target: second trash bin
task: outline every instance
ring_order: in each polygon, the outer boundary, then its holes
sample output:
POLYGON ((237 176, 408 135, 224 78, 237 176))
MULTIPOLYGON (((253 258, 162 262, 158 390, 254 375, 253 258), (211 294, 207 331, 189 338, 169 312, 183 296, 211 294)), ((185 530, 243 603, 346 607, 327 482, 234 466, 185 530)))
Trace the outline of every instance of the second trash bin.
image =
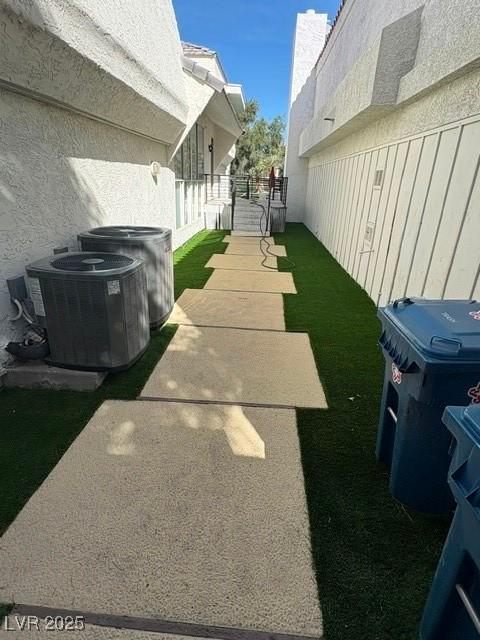
POLYGON ((446 405, 467 405, 471 402, 480 402, 480 303, 470 300, 428 300, 404 298, 378 311, 383 330, 380 340, 386 362, 385 375, 376 452, 378 459, 390 466, 390 489, 393 496, 403 503, 417 510, 433 513, 444 513, 452 509, 454 503, 447 482, 451 436, 442 423, 442 415, 446 405))
POLYGON ((421 640, 477 640, 480 636, 480 404, 466 407, 447 407, 444 416, 444 422, 453 437, 453 454, 449 474, 449 482, 457 504, 457 508, 438 566, 429 596, 423 614, 420 636, 421 640))

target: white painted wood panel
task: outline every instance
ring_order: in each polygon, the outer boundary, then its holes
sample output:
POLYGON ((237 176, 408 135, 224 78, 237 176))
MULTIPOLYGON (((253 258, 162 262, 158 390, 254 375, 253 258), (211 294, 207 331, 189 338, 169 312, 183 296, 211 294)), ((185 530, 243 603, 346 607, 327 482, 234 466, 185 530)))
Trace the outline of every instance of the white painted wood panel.
POLYGON ((342 241, 341 254, 339 261, 342 266, 345 266, 348 253, 350 234, 351 224, 355 214, 355 202, 356 190, 359 183, 364 160, 364 155, 354 157, 354 167, 355 165, 354 175, 350 190, 348 207, 342 241))
POLYGON ((387 149, 381 149, 374 152, 371 165, 370 174, 368 179, 367 194, 368 206, 366 205, 363 214, 361 224, 359 242, 357 248, 357 271, 354 275, 355 279, 364 286, 364 282, 368 265, 368 261, 371 249, 371 242, 367 242, 366 235, 367 225, 374 224, 376 217, 376 212, 378 205, 380 190, 374 187, 375 173, 384 165, 384 155, 387 149))
POLYGON ((436 235, 444 204, 459 142, 460 128, 456 127, 440 133, 440 138, 437 156, 431 179, 431 183, 425 207, 423 218, 419 227, 416 248, 412 261, 410 274, 407 289, 409 295, 419 297, 424 295, 425 284, 436 235))
POLYGON ((374 150, 370 155, 369 160, 368 170, 365 175, 366 176, 364 181, 365 189, 362 198, 362 207, 357 213, 359 222, 354 240, 354 250, 351 271, 354 278, 356 278, 361 258, 363 254, 360 253, 362 249, 364 241, 365 223, 367 218, 371 200, 374 176, 376 170, 376 166, 378 155, 378 150, 374 150))
POLYGON ((466 214, 471 190, 472 182, 476 178, 478 158, 480 147, 480 121, 464 126, 457 155, 438 231, 427 276, 426 285, 424 295, 429 298, 439 298, 443 297, 445 286, 456 249, 458 237, 466 214))
POLYGON ((384 305, 397 297, 412 296, 460 298, 480 295, 480 120, 471 119, 441 129, 310 168, 307 188, 306 223, 338 261, 367 292, 376 304, 384 305), (375 174, 378 169, 384 170, 381 186, 374 186, 375 174))
POLYGON ((345 237, 347 232, 353 194, 356 177, 356 170, 358 163, 358 156, 349 158, 349 166, 347 184, 345 191, 345 199, 343 207, 343 211, 342 224, 339 235, 336 256, 338 261, 342 262, 343 258, 345 242, 345 237))
POLYGON ((417 138, 409 142, 408 153, 402 177, 392 225, 385 268, 385 273, 380 300, 381 307, 392 300, 392 294, 394 281, 398 265, 400 248, 402 243, 413 190, 415 185, 423 143, 423 139, 417 138))
POLYGON ((407 220, 401 245, 397 268, 391 294, 389 299, 396 299, 410 294, 407 286, 420 228, 428 195, 440 135, 436 134, 424 138, 417 174, 407 214, 407 220))
POLYGON ((372 153, 370 152, 366 154, 358 190, 355 210, 353 218, 352 235, 351 233, 347 270, 352 276, 355 263, 356 254, 361 220, 365 203, 365 199, 367 190, 368 179, 372 158, 372 153))
POLYGON ((387 260, 395 213, 399 196, 401 184, 409 147, 409 143, 405 142, 397 146, 396 150, 394 170, 382 226, 382 231, 375 266, 375 271, 371 296, 378 306, 382 294, 385 275, 385 269, 387 260))
POLYGON ((478 266, 474 257, 479 258, 480 254, 480 180, 479 176, 480 154, 477 159, 476 174, 474 178, 464 221, 460 232, 449 275, 445 283, 444 298, 469 298, 474 290, 478 275, 478 266))
POLYGON ((344 162, 342 168, 342 172, 340 193, 340 197, 338 203, 338 208, 332 246, 332 253, 338 261, 339 248, 339 244, 342 231, 344 227, 345 203, 348 194, 349 176, 349 172, 351 159, 347 158, 344 162))
POLYGON ((372 298, 372 291, 374 278, 380 244, 384 227, 385 217, 385 213, 390 193, 397 152, 397 145, 395 145, 383 150, 386 156, 384 164, 384 174, 376 217, 374 233, 372 245, 372 252, 369 256, 369 263, 367 269, 366 282, 364 287, 372 298))

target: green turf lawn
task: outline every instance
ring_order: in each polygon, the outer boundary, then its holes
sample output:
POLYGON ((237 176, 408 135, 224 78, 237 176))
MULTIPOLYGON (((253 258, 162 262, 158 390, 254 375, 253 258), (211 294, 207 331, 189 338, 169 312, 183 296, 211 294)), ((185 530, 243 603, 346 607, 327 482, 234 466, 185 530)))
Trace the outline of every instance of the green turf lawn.
MULTIPOLYGON (((375 462, 374 453, 377 418, 383 373, 383 361, 377 342, 380 329, 373 303, 302 224, 290 224, 287 233, 276 237, 277 244, 286 244, 288 254, 297 264, 293 272, 298 294, 284 296, 288 331, 308 331, 329 405, 329 410, 298 410, 298 422, 311 524, 313 548, 327 640, 414 640, 417 636, 418 622, 446 531, 446 519, 431 518, 407 511, 392 499, 388 492, 386 470, 375 462)), ((177 328, 168 326, 154 334, 149 349, 139 362, 128 371, 110 376, 97 392, 90 394, 63 392, 2 391, 0 398, 4 419, 0 434, 0 532, 5 529, 50 471, 102 401, 108 398, 132 399, 137 396, 177 328)), ((225 251, 222 231, 200 233, 175 253, 175 286, 176 298, 186 287, 202 288, 213 270, 203 268, 210 255, 225 251)))
MULTIPOLYGON (((404 509, 388 492, 388 477, 385 467, 376 463, 374 452, 384 361, 377 342, 380 332, 375 306, 368 297, 309 231, 302 224, 289 224, 286 234, 276 236, 276 244, 286 244, 288 256, 296 262, 293 274, 298 294, 284 296, 287 330, 308 332, 329 406, 328 410, 296 410, 310 517, 313 549, 327 640, 415 640, 418 636, 418 626, 423 607, 448 527, 447 519, 430 517, 404 509)), ((291 270, 287 263, 280 261, 282 270, 291 270)))

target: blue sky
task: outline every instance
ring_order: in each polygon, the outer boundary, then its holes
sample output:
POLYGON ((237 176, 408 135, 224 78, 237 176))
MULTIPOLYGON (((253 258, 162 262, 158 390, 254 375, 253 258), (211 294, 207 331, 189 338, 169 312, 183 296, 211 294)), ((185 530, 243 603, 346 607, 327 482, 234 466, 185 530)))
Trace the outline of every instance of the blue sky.
POLYGON ((290 76, 291 52, 296 14, 312 8, 319 12, 328 13, 329 19, 333 19, 340 0, 241 0, 237 3, 230 0, 173 0, 181 38, 187 41, 206 46, 218 52, 229 81, 243 84, 246 98, 255 98, 260 102, 262 115, 269 119, 278 114, 286 116, 290 76))

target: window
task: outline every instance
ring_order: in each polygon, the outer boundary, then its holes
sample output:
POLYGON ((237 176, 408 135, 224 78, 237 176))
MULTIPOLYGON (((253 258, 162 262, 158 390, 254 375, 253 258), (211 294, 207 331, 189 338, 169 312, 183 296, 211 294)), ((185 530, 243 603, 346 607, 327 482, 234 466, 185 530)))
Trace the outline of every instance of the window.
POLYGON ((189 134, 185 140, 182 146, 183 152, 183 179, 187 180, 191 180, 191 139, 189 134))
POLYGON ((173 162, 173 168, 177 179, 192 180, 203 180, 204 170, 204 128, 196 123, 191 130, 175 156, 173 162))
POLYGON ((204 167, 204 128, 199 125, 196 126, 197 136, 197 171, 199 179, 202 179, 205 172, 204 167))
POLYGON ((183 226, 182 219, 182 215, 184 207, 183 186, 183 181, 177 180, 175 185, 176 197, 176 227, 177 229, 183 226))
POLYGON ((180 178, 183 174, 183 165, 182 150, 180 149, 176 154, 173 161, 174 167, 173 167, 176 178, 180 178))
POLYGON ((189 133, 173 160, 173 168, 175 172, 176 182, 176 229, 180 228, 201 218, 206 195, 204 177, 204 128, 196 124, 189 133))
POLYGON ((197 145, 196 126, 192 128, 189 134, 190 142, 190 165, 191 169, 190 180, 198 180, 197 171, 197 164, 198 166, 197 157, 197 145))

